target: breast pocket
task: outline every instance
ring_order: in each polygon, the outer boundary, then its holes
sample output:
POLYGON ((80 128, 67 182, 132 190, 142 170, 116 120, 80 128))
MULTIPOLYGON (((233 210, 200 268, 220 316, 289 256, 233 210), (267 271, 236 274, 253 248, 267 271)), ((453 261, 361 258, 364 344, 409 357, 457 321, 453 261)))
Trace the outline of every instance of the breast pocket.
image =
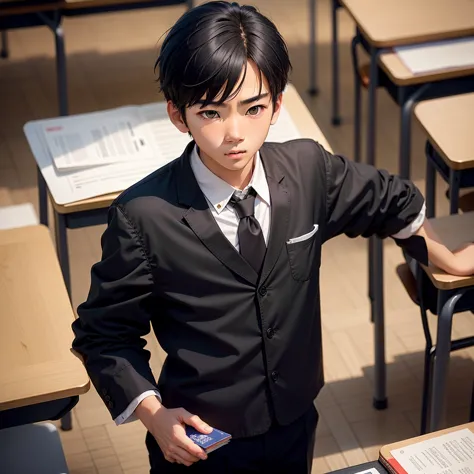
POLYGON ((309 232, 305 234, 291 238, 286 243, 286 247, 287 251, 292 275, 295 280, 300 281, 306 281, 311 277, 312 270, 315 266, 319 266, 320 246, 318 236, 318 225, 315 223, 313 229, 309 232))

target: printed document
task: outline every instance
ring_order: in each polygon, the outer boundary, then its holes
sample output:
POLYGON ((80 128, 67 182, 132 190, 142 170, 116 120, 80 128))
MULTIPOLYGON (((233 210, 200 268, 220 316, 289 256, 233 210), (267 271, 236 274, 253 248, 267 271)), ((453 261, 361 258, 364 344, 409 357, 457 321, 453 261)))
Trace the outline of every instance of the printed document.
POLYGON ((408 474, 474 474, 474 433, 467 428, 423 441, 398 449, 392 450, 391 454, 393 457, 408 474))

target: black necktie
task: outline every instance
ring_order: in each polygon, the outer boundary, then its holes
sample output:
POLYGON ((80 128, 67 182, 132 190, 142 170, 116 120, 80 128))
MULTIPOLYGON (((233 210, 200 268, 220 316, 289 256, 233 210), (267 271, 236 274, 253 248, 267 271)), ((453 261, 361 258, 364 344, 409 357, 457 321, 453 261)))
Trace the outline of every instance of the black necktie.
POLYGON ((251 188, 247 196, 242 199, 232 196, 230 203, 235 210, 240 219, 238 227, 238 233, 240 252, 242 256, 253 268, 259 274, 262 266, 266 250, 265 242, 261 228, 254 214, 256 192, 251 188))

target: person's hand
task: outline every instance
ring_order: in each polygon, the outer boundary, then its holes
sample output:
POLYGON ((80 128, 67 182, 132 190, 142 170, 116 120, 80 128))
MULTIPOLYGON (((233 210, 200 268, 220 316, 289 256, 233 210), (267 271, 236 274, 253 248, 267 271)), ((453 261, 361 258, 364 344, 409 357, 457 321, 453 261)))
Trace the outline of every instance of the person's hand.
POLYGON ((456 275, 463 276, 467 276, 474 275, 474 243, 469 243, 461 246, 457 249, 453 251, 456 261, 455 267, 456 271, 456 275))
POLYGON ((209 434, 213 429, 205 423, 197 416, 190 413, 183 408, 172 409, 168 409, 163 406, 156 397, 152 396, 147 398, 140 403, 135 412, 138 417, 155 438, 166 460, 172 463, 177 463, 189 466, 198 461, 207 459, 207 453, 187 437, 185 430, 185 425, 190 425, 203 434, 209 434))

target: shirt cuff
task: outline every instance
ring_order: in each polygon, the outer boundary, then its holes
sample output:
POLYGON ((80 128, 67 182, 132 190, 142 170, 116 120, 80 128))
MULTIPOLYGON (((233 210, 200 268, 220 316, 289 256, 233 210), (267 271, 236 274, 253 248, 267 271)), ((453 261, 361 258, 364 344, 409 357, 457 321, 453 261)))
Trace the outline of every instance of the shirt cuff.
POLYGON ((415 220, 403 229, 397 233, 391 236, 392 238, 399 239, 406 239, 414 235, 422 226, 425 219, 426 211, 426 207, 425 202, 422 208, 415 220))
POLYGON ((123 424, 138 420, 135 414, 134 415, 135 410, 140 403, 146 398, 152 396, 156 396, 162 402, 161 396, 159 392, 155 390, 149 390, 144 392, 140 395, 131 401, 127 408, 114 420, 117 426, 123 424))

